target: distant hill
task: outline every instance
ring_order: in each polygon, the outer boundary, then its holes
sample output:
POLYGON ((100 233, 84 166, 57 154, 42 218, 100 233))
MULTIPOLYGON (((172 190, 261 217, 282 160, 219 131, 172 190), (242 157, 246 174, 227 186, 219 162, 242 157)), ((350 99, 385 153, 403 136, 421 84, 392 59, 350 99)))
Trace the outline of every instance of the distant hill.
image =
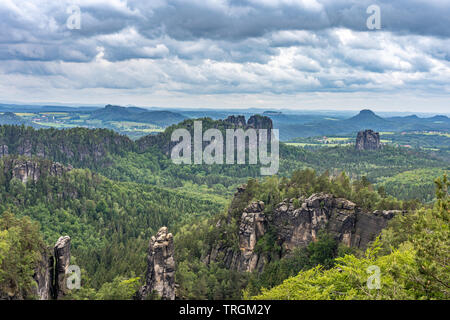
POLYGON ((187 118, 181 114, 169 111, 149 111, 145 109, 136 107, 124 107, 118 106, 108 105, 104 107, 106 108, 99 109, 92 112, 90 118, 105 121, 127 121, 148 123, 153 124, 164 127, 181 122, 187 118))
POLYGON ((24 119, 11 112, 6 112, 2 114, 0 114, 0 125, 22 125, 29 126, 37 128, 41 128, 44 126, 41 126, 30 121, 24 119))
POLYGON ((280 134, 281 140, 286 140, 298 137, 305 137, 347 134, 353 133, 367 129, 372 129, 376 131, 390 131, 394 132, 411 131, 443 131, 450 132, 450 120, 447 116, 441 115, 428 118, 421 118, 415 115, 403 117, 396 117, 384 118, 377 115, 372 110, 364 109, 359 112, 359 114, 347 119, 325 119, 305 123, 297 122, 292 118, 281 123, 275 121, 276 117, 269 116, 274 119, 274 127, 280 129, 280 134), (276 124, 280 124, 279 128, 276 124))
POLYGON ((355 124, 363 126, 385 126, 390 125, 389 121, 377 115, 372 111, 367 109, 363 109, 365 110, 361 110, 359 114, 344 121, 351 124, 355 124))

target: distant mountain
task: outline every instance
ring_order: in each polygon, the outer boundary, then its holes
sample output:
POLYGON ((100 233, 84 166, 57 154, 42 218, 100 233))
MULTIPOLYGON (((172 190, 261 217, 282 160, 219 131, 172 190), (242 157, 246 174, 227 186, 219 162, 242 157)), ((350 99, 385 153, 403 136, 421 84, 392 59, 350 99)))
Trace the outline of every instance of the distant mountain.
POLYGON ((377 115, 372 111, 367 109, 366 109, 359 111, 359 114, 344 121, 346 122, 356 124, 363 126, 371 126, 384 125, 388 125, 389 121, 377 115))
MULTIPOLYGON (((295 118, 291 118, 291 123, 284 123, 278 127, 280 130, 280 136, 282 140, 287 140, 296 137, 307 137, 346 134, 354 133, 366 129, 372 129, 376 131, 391 131, 395 132, 410 131, 443 131, 450 132, 450 120, 447 116, 441 115, 428 118, 421 118, 415 115, 400 117, 396 117, 384 118, 379 116, 369 109, 363 109, 358 114, 348 119, 327 119, 305 123, 298 122, 294 123, 295 118)), ((274 121, 275 129, 278 123, 274 121)))
POLYGON ((263 114, 265 116, 271 116, 280 115, 283 113, 279 111, 272 111, 268 110, 270 111, 264 111, 263 114))
POLYGON ((30 112, 34 113, 43 112, 90 112, 99 109, 98 107, 79 107, 61 106, 41 105, 43 106, 37 105, 24 105, 4 104, 0 104, 0 112, 30 112))
POLYGON ((142 108, 134 107, 125 107, 109 105, 106 105, 105 108, 99 109, 92 112, 90 118, 93 119, 101 120, 105 122, 112 121, 127 121, 148 123, 153 124, 164 127, 181 122, 187 118, 181 114, 169 111, 150 111, 142 108))
POLYGON ((11 112, 6 112, 2 114, 0 114, 0 125, 22 125, 29 126, 37 128, 43 127, 30 121, 24 119, 11 112))

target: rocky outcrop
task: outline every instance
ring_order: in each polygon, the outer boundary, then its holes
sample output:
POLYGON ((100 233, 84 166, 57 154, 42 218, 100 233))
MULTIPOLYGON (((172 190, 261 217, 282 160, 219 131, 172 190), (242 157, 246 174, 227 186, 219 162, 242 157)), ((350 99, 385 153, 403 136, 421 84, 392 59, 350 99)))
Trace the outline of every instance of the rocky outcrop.
POLYGON ((239 228, 239 235, 240 257, 235 261, 236 266, 235 268, 242 271, 249 271, 254 270, 264 263, 264 259, 260 259, 260 256, 255 251, 255 247, 258 241, 266 233, 266 217, 264 213, 264 203, 261 201, 253 203, 244 210, 239 228))
POLYGON ((249 128, 260 129, 266 129, 270 130, 273 129, 273 124, 272 120, 268 117, 259 115, 254 115, 250 117, 247 123, 247 125, 249 128))
MULTIPOLYGON (((324 231, 331 235, 338 241, 348 246, 364 249, 387 225, 388 221, 401 212, 393 210, 389 211, 362 212, 353 202, 341 198, 337 198, 329 194, 320 193, 311 195, 308 199, 299 199, 300 207, 294 207, 294 199, 286 199, 275 207, 270 214, 264 213, 264 203, 260 201, 251 203, 242 214, 239 225, 239 251, 220 242, 214 246, 204 260, 208 264, 213 261, 221 262, 228 268, 242 272, 261 271, 269 258, 266 253, 257 250, 257 243, 268 231, 270 227, 274 233, 277 243, 281 248, 280 257, 288 254, 298 247, 305 247, 311 242, 317 240, 320 231, 324 231)), ((237 195, 242 197, 243 193, 238 191, 237 195)))
POLYGON ((223 121, 226 123, 228 123, 233 125, 237 127, 244 127, 246 124, 245 116, 240 115, 236 116, 232 115, 223 121))
POLYGON ((107 166, 111 165, 111 159, 107 156, 110 154, 122 155, 128 151, 136 150, 136 144, 126 136, 114 132, 107 129, 102 129, 74 128, 63 130, 48 129, 42 130, 36 130, 30 127, 8 126, 0 136, 0 157, 7 155, 19 155, 29 157, 35 156, 63 163, 69 163, 83 167, 92 167, 107 166))
POLYGON ((364 131, 360 131, 357 136, 355 148, 357 149, 355 150, 377 150, 381 148, 381 143, 379 133, 372 130, 366 130, 364 131))
POLYGON ((65 236, 59 238, 54 248, 54 258, 55 262, 54 266, 53 281, 52 295, 53 299, 59 299, 63 297, 67 293, 66 280, 66 276, 68 268, 70 264, 70 250, 71 240, 69 236, 65 236))
POLYGON ((40 300, 48 300, 52 299, 53 285, 54 262, 54 258, 52 254, 46 250, 41 253, 41 258, 37 265, 35 269, 35 273, 33 277, 36 282, 36 288, 34 294, 40 300))
POLYGON ((268 117, 259 115, 252 115, 246 122, 245 116, 240 115, 236 116, 232 115, 225 119, 222 123, 229 124, 233 127, 239 128, 243 128, 244 130, 252 128, 253 129, 265 129, 269 130, 273 129, 273 124, 272 120, 268 117))
POLYGON ((7 145, 0 145, 0 158, 6 156, 10 155, 9 154, 9 149, 7 145))
POLYGON ((147 269, 145 285, 140 289, 137 295, 138 299, 143 300, 147 299, 156 293, 163 300, 175 300, 175 269, 174 252, 173 237, 166 227, 163 227, 158 231, 157 235, 152 237, 149 244, 147 263, 147 269))
POLYGON ((4 292, 0 290, 0 300, 20 300, 32 298, 36 298, 40 300, 45 300, 60 299, 67 293, 66 282, 66 274, 69 266, 70 258, 70 237, 67 236, 59 238, 52 250, 48 247, 42 248, 42 252, 40 252, 40 258, 35 264, 33 278, 36 283, 36 285, 31 292, 16 294, 6 291, 4 292))
POLYGON ((321 194, 314 194, 303 202, 300 208, 293 208, 293 199, 284 201, 275 208, 273 218, 273 224, 277 227, 278 241, 286 252, 290 252, 295 248, 301 246, 307 246, 311 241, 316 241, 319 231, 324 229, 337 240, 349 246, 351 245, 351 238, 356 219, 357 212, 355 204, 345 199, 336 198, 332 195, 320 193, 321 194))
POLYGON ((10 165, 12 173, 12 177, 18 179, 23 183, 30 181, 36 182, 43 174, 47 175, 56 176, 60 176, 64 173, 69 171, 73 168, 70 166, 66 167, 61 164, 56 162, 46 163, 39 162, 31 160, 21 159, 13 159, 10 165))

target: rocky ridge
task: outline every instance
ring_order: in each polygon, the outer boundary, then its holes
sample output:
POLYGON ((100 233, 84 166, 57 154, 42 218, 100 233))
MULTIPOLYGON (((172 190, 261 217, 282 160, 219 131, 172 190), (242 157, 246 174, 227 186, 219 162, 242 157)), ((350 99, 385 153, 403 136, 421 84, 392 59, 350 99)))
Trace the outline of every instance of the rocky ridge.
MULTIPOLYGON (((243 272, 261 271, 269 258, 266 254, 256 249, 258 241, 268 232, 269 226, 274 229, 277 243, 281 248, 280 257, 285 256, 298 247, 306 247, 311 241, 316 241, 320 231, 325 231, 338 241, 350 247, 354 247, 363 249, 381 233, 382 229, 386 227, 389 220, 403 212, 394 210, 369 212, 364 212, 351 201, 341 198, 337 198, 330 194, 316 193, 305 199, 299 199, 300 207, 294 207, 294 199, 286 199, 277 205, 270 214, 264 213, 264 205, 262 201, 253 202, 243 210, 239 223, 239 251, 227 245, 218 242, 203 260, 208 264, 213 261, 221 262, 228 268, 243 272)), ((241 197, 245 187, 241 187, 235 197, 241 197)), ((218 226, 227 221, 219 221, 218 226)))
POLYGON ((53 162, 45 164, 28 159, 14 159, 9 165, 12 170, 12 177, 18 179, 23 183, 30 181, 36 182, 43 174, 48 175, 60 177, 65 173, 73 169, 70 165, 66 167, 61 164, 57 162, 53 162))

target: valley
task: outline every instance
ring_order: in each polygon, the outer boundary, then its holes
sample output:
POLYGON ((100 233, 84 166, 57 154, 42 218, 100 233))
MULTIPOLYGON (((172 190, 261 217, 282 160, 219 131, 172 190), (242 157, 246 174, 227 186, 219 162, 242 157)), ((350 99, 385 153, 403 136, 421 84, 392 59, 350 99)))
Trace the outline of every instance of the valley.
MULTIPOLYGON (((116 106, 88 112, 77 120, 70 112, 39 113, 40 121, 31 112, 17 112, 13 114, 26 122, 19 125, 11 123, 0 126, 0 211, 9 219, 26 219, 39 224, 39 241, 51 247, 62 235, 69 235, 71 240, 71 262, 80 265, 83 276, 81 289, 61 293, 61 299, 155 299, 148 289, 157 284, 148 275, 146 260, 148 241, 165 226, 173 236, 174 254, 164 259, 174 259, 173 276, 164 286, 169 291, 177 283, 176 298, 181 299, 237 299, 255 297, 301 271, 313 268, 319 264, 331 269, 346 253, 361 257, 382 230, 405 214, 423 208, 431 209, 436 200, 434 179, 449 172, 449 131, 380 132, 380 147, 376 150, 355 150, 356 133, 323 136, 299 137, 280 143, 280 168, 277 176, 260 177, 260 165, 238 165, 174 164, 170 158, 171 133, 179 127, 193 131, 195 119, 184 118, 181 122, 171 124, 172 116, 166 121, 136 122, 134 112, 141 114, 142 110, 127 111, 125 116, 131 118, 120 121, 124 111, 116 106), (128 125, 145 124, 159 130, 143 136, 130 134, 128 125), (84 128, 70 121, 86 121, 84 128), (321 223, 308 223, 316 215, 321 223)), ((223 132, 229 128, 240 128, 251 123, 267 129, 274 128, 277 122, 269 117, 251 115, 248 120, 243 116, 220 119, 202 118, 203 129, 216 128, 223 132)), ((30 298, 31 291, 24 286, 22 291, 12 291, 15 298, 30 298)), ((172 299, 174 295, 161 292, 159 298, 172 299)))

